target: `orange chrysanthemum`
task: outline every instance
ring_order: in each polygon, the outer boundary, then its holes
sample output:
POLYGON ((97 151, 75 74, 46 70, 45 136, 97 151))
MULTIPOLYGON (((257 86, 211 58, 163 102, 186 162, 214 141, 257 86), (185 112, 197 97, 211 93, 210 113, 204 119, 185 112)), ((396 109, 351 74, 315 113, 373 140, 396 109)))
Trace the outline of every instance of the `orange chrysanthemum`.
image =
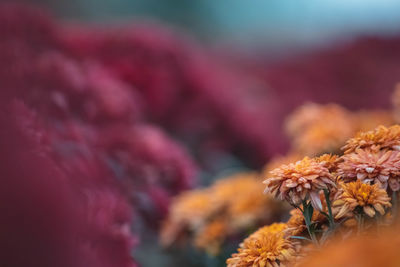
POLYGON ((214 208, 209 197, 209 190, 194 190, 183 193, 174 199, 172 204, 171 204, 169 217, 164 223, 161 230, 161 243, 165 246, 171 245, 180 235, 183 232, 187 229, 193 230, 204 224, 208 216, 214 212, 214 208))
POLYGON ((304 219, 304 215, 302 213, 299 209, 294 209, 290 211, 290 214, 291 216, 288 221, 287 224, 288 229, 290 229, 291 233, 295 236, 299 235, 305 231, 306 227, 304 219))
POLYGON ((353 135, 355 130, 353 121, 352 121, 350 112, 339 106, 334 104, 323 105, 311 104, 306 104, 297 110, 288 118, 286 126, 288 134, 293 140, 293 150, 301 154, 311 156, 319 155, 319 154, 338 151, 344 142, 353 135))
MULTIPOLYGON (((294 209, 290 211, 290 213, 291 217, 289 219, 287 223, 287 229, 290 230, 290 233, 295 236, 300 235, 306 230, 306 227, 303 213, 298 209, 294 209)), ((314 211, 313 214, 312 218, 312 222, 317 223, 323 223, 327 222, 327 218, 321 213, 317 211, 314 211)))
POLYGON ((213 209, 209 195, 210 195, 210 191, 206 189, 198 189, 200 190, 189 191, 184 193, 175 198, 174 202, 171 206, 171 210, 170 212, 176 220, 187 221, 191 226, 195 227, 201 224, 204 219, 211 213, 212 213, 213 209))
POLYGON ((260 235, 266 235, 272 233, 278 233, 282 232, 288 228, 287 224, 285 223, 273 223, 273 224, 261 227, 255 232, 245 239, 244 242, 247 242, 251 239, 255 239, 259 238, 260 235))
POLYGON ((357 132, 363 132, 370 131, 381 125, 388 127, 394 124, 394 119, 392 114, 390 111, 380 110, 366 111, 362 110, 364 111, 360 111, 353 114, 353 124, 355 125, 356 131, 357 132))
POLYGON ((203 249, 212 254, 216 254, 227 237, 232 234, 239 234, 252 227, 257 226, 261 223, 269 222, 275 219, 276 215, 282 211, 282 205, 270 196, 263 194, 260 185, 261 182, 258 173, 253 172, 241 173, 219 180, 207 189, 188 191, 175 198, 170 208, 170 213, 161 231, 161 243, 167 246, 189 235, 194 238, 194 243, 196 247, 203 249))
POLYGON ((400 190, 399 176, 400 174, 400 152, 396 151, 388 150, 373 151, 369 150, 358 149, 353 153, 347 154, 342 157, 343 162, 339 164, 339 168, 338 173, 344 181, 350 181, 358 179, 365 183, 380 184, 381 188, 386 188, 388 184, 393 191, 397 191, 400 190))
POLYGON ((271 171, 279 167, 284 164, 288 164, 293 162, 297 162, 297 161, 302 159, 305 156, 298 153, 292 152, 294 153, 290 153, 284 156, 277 156, 272 158, 264 167, 261 173, 262 173, 262 177, 267 177, 271 171))
POLYGON ((373 130, 366 132, 360 132, 353 138, 349 139, 346 143, 342 148, 345 154, 351 153, 361 148, 369 148, 370 150, 377 151, 383 149, 397 150, 398 152, 400 149, 400 125, 395 125, 388 128, 381 125, 373 130))
POLYGON ((285 266, 296 259, 300 250, 300 246, 298 242, 291 240, 286 236, 284 231, 279 231, 281 226, 279 225, 273 225, 269 227, 264 227, 260 229, 247 238, 240 246, 237 253, 233 254, 227 261, 227 267, 248 267, 252 266, 257 267, 272 267, 285 266))
POLYGON ((400 255, 399 251, 400 241, 400 233, 398 229, 390 229, 389 231, 385 231, 378 236, 359 236, 344 240, 338 240, 336 239, 329 243, 328 246, 314 252, 305 257, 296 267, 353 267, 357 266, 368 267, 377 267, 381 266, 390 267, 398 267, 400 262, 400 255))
POLYGON ((338 164, 340 161, 341 160, 339 156, 330 154, 324 154, 320 156, 315 158, 315 160, 319 163, 321 163, 324 167, 328 168, 330 172, 336 172, 338 165, 338 164))
POLYGON ((275 201, 271 196, 263 194, 260 185, 261 182, 258 174, 249 172, 250 173, 240 173, 230 177, 230 178, 217 181, 212 187, 213 193, 210 197, 214 206, 221 206, 229 220, 231 227, 235 229, 243 229, 252 226, 258 221, 266 221, 271 219, 277 211, 278 207, 275 201))
POLYGON ((315 156, 324 153, 334 152, 339 151, 344 142, 354 134, 353 128, 349 120, 341 122, 331 122, 321 121, 309 127, 306 131, 299 135, 293 138, 293 149, 299 153, 311 156, 315 156))
POLYGON ((342 218, 348 214, 354 212, 358 206, 359 207, 362 208, 363 212, 370 217, 375 217, 376 211, 383 215, 385 214, 385 208, 391 207, 390 199, 388 196, 386 191, 378 187, 378 184, 371 185, 362 183, 359 179, 358 181, 347 183, 342 183, 338 195, 337 199, 334 201, 333 206, 338 208, 338 212, 335 216, 336 219, 342 218))
POLYGON ((216 219, 203 227, 197 232, 194 241, 196 247, 203 250, 212 255, 217 255, 219 252, 222 244, 224 240, 229 233, 229 227, 227 222, 223 219, 216 219))
POLYGON ((303 160, 279 167, 270 172, 270 178, 267 178, 264 182, 266 186, 265 192, 270 192, 280 199, 285 199, 292 204, 298 206, 309 197, 311 199, 311 203, 315 209, 320 210, 322 209, 322 205, 319 194, 322 189, 329 189, 335 186, 334 177, 330 172, 323 162, 319 162, 315 159, 311 159, 306 156, 303 160))
POLYGON ((338 118, 343 118, 347 119, 349 116, 349 111, 340 106, 336 104, 330 104, 322 105, 314 103, 306 103, 294 111, 287 119, 285 125, 286 130, 289 136, 293 137, 299 135, 312 125, 319 121, 323 121, 326 119, 330 119, 335 120, 338 118))

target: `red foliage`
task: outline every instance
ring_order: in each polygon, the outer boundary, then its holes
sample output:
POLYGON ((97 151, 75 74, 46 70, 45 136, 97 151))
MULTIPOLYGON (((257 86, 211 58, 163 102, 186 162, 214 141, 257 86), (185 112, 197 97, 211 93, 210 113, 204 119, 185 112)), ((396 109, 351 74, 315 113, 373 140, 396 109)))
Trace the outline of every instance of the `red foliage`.
POLYGON ((66 52, 78 58, 84 58, 101 62, 112 73, 130 85, 143 101, 143 117, 162 126, 190 145, 200 158, 205 159, 216 150, 239 154, 241 159, 251 164, 263 162, 272 154, 282 150, 283 145, 268 125, 274 118, 273 109, 279 104, 269 101, 267 92, 251 76, 237 70, 187 39, 182 38, 173 32, 157 25, 135 24, 127 27, 106 30, 102 29, 77 27, 68 28, 63 36, 66 52))

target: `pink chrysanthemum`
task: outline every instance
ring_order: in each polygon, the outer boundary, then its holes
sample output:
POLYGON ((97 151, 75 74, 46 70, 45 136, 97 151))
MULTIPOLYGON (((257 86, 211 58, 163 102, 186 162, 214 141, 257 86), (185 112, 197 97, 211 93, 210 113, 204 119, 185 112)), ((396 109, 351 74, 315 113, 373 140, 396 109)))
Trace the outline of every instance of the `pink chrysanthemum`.
POLYGON ((344 181, 352 181, 358 179, 365 183, 379 184, 382 188, 386 188, 388 184, 393 191, 398 191, 400 188, 399 178, 400 172, 400 152, 389 150, 375 151, 358 149, 353 153, 344 155, 342 158, 343 162, 339 164, 339 168, 338 173, 344 181))
POLYGON ((319 162, 315 159, 311 159, 306 156, 303 160, 276 168, 270 172, 270 178, 267 178, 264 182, 266 186, 265 192, 270 192, 280 199, 285 199, 290 203, 298 206, 305 200, 310 197, 313 207, 318 210, 322 210, 322 205, 319 194, 322 189, 329 189, 335 186, 334 177, 330 172, 323 162, 319 162))

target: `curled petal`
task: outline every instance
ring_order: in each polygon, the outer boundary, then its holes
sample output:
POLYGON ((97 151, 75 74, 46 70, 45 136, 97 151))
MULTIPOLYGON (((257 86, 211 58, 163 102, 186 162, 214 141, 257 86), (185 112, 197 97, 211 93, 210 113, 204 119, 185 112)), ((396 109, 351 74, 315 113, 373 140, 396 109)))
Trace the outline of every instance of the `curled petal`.
POLYGON ((350 211, 349 206, 346 202, 346 204, 344 204, 338 213, 335 217, 335 219, 339 219, 346 215, 349 211, 350 211))
POLYGON ((375 205, 374 206, 375 210, 377 211, 382 215, 386 214, 385 213, 385 211, 381 204, 377 204, 375 205))
POLYGON ((319 177, 319 175, 317 174, 313 175, 309 175, 304 177, 305 178, 308 180, 313 180, 319 177))
POLYGON ((285 183, 285 186, 289 188, 293 188, 297 186, 299 184, 296 182, 291 180, 287 180, 285 183))
POLYGON ((364 169, 366 170, 367 173, 371 173, 376 169, 372 167, 368 167, 364 169))
POLYGON ((367 176, 365 173, 357 173, 357 179, 362 180, 367 176))
POLYGON ((323 209, 320 197, 318 193, 314 191, 313 191, 310 193, 311 203, 314 208, 315 209, 319 211, 323 211, 321 210, 323 209))
POLYGON ((370 217, 372 218, 375 214, 375 210, 370 206, 365 206, 363 209, 363 210, 365 213, 366 214, 370 217))
POLYGON ((344 204, 345 202, 345 201, 341 199, 337 199, 339 200, 335 200, 333 203, 333 206, 339 206, 344 204))
POLYGON ((300 181, 298 182, 305 183, 308 181, 303 177, 300 177, 298 180, 300 181))

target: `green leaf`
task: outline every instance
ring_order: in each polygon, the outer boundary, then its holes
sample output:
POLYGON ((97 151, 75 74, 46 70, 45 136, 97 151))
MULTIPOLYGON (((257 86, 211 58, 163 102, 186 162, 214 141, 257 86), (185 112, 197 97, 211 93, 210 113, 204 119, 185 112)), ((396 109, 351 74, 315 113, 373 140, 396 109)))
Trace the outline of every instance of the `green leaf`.
POLYGON ((312 240, 302 236, 290 236, 290 238, 297 239, 305 240, 311 242, 312 242, 312 240))

